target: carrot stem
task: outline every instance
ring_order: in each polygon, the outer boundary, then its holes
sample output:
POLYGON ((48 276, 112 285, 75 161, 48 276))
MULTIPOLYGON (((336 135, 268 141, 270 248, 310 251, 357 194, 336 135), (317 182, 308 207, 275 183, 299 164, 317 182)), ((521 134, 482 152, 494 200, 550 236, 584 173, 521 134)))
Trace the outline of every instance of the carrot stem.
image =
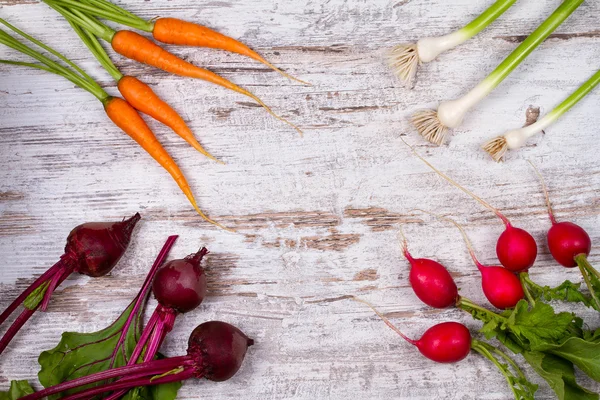
MULTIPOLYGON (((83 89, 88 91, 96 97, 103 103, 109 96, 93 79, 79 74, 75 71, 66 67, 26 45, 13 37, 4 31, 0 29, 0 43, 1 43, 35 59, 48 67, 50 72, 54 73, 67 79, 83 89)), ((60 54, 52 49, 52 54, 60 54)), ((25 36, 25 38, 30 40, 34 38, 25 36)), ((51 49, 44 45, 43 49, 51 49)), ((61 55, 58 57, 61 59, 66 58, 61 55)), ((35 68, 42 69, 37 66, 31 66, 35 68)), ((37 41, 32 42, 36 43, 37 41)))
POLYGON ((48 5, 67 19, 71 20, 97 36, 110 43, 116 32, 106 25, 98 21, 97 19, 90 17, 86 14, 81 13, 77 15, 72 11, 61 6, 57 0, 42 0, 48 5))
POLYGON ((66 6, 73 10, 76 9, 93 15, 97 17, 105 18, 124 25, 147 32, 152 32, 153 27, 153 23, 146 21, 139 17, 122 9, 119 7, 108 2, 88 1, 83 2, 75 0, 49 0, 54 3, 66 6))
POLYGON ((106 52, 98 40, 95 35, 78 25, 68 18, 67 20, 72 28, 92 53, 107 72, 118 82, 123 76, 123 75, 117 68, 111 60, 106 52))
POLYGON ((38 64, 25 62, 16 61, 0 59, 0 63, 31 68, 39 69, 48 72, 52 73, 56 73, 56 71, 46 66, 38 64))
POLYGON ((5 19, 0 18, 0 22, 16 33, 43 49, 47 51, 61 60, 76 70, 83 77, 88 80, 92 80, 92 78, 81 68, 66 57, 57 51, 48 46, 9 23, 5 19))

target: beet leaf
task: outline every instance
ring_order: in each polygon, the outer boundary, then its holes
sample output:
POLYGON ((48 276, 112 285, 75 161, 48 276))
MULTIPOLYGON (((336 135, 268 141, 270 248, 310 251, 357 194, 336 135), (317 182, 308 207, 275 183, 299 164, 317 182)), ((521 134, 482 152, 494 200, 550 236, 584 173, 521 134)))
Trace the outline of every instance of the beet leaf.
POLYGON ((16 400, 24 396, 34 393, 34 390, 26 380, 21 380, 17 381, 13 380, 10 385, 10 389, 6 392, 0 392, 0 400, 16 400))
MULTIPOLYGON (((106 328, 96 332, 89 333, 67 332, 63 333, 59 344, 53 349, 42 352, 38 360, 41 367, 38 377, 41 384, 46 388, 63 382, 109 369, 126 365, 140 337, 143 325, 144 306, 148 297, 154 275, 166 257, 177 236, 171 236, 165 244, 150 271, 140 291, 136 297, 119 317, 119 318, 106 328)), ((129 394, 123 398, 131 400, 140 399, 174 399, 181 384, 168 384, 165 388, 152 391, 143 389, 139 391, 139 395, 135 393, 129 394)), ((84 387, 55 396, 51 396, 50 400, 56 399, 106 382, 100 382, 96 384, 84 387)))

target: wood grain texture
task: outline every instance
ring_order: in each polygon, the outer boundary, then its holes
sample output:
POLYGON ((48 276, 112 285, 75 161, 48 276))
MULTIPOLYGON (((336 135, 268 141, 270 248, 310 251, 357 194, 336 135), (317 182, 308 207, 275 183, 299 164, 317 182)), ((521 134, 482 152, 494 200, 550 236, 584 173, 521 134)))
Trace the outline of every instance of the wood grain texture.
MULTIPOLYGON (((397 225, 403 223, 414 255, 437 258, 451 269, 465 295, 483 303, 478 276, 455 229, 412 210, 418 207, 454 216, 465 225, 483 262, 494 262, 494 242, 503 227, 493 215, 430 172, 400 141, 402 135, 433 163, 501 209, 516 224, 531 230, 541 247, 533 278, 546 285, 579 276, 556 266, 543 243, 549 224, 539 184, 526 159, 532 159, 547 178, 557 217, 583 225, 596 244, 600 239, 599 91, 591 94, 563 119, 498 166, 478 149, 483 140, 526 123, 526 109, 539 106, 543 115, 598 68, 600 2, 589 0, 471 114, 446 147, 434 148, 422 143, 407 120, 414 111, 461 94, 481 79, 559 4, 559 0, 520 1, 482 35, 421 68, 415 89, 407 92, 388 71, 382 60, 385 47, 458 28, 485 8, 489 1, 449 0, 251 0, 198 2, 193 0, 118 0, 126 8, 148 19, 160 15, 196 21, 244 41, 290 73, 315 84, 311 88, 288 81, 261 65, 241 57, 207 49, 170 48, 189 61, 207 67, 259 95, 279 113, 304 128, 303 139, 243 97, 208 84, 172 76, 115 56, 116 65, 148 83, 183 115, 207 149, 228 164, 222 167, 200 156, 166 128, 150 121, 151 126, 185 172, 203 208, 214 218, 239 230, 237 236, 220 231, 201 221, 189 207, 170 177, 107 119, 98 101, 68 82, 41 72, 0 65, 0 307, 4 307, 33 279, 58 259, 70 228, 85 221, 118 219, 138 211, 144 215, 129 250, 111 276, 93 280, 75 275, 59 289, 47 314, 37 314, 0 359, 0 389, 11 379, 35 379, 38 353, 54 346, 63 330, 92 331, 107 325, 131 299, 168 234, 181 235, 169 257, 182 257, 205 245, 212 251, 206 260, 210 296, 198 310, 179 319, 163 350, 167 355, 183 354, 188 333, 200 322, 218 318, 235 324, 256 340, 239 374, 227 383, 189 382, 182 388, 180 398, 245 399, 511 399, 503 379, 492 365, 475 355, 456 365, 437 365, 424 359, 349 295, 358 295, 373 303, 414 338, 438 321, 457 320, 476 330, 479 325, 457 310, 432 310, 418 302, 407 283, 408 270, 397 243, 397 225)), ((116 86, 85 50, 67 25, 42 3, 24 0, 0 0, 0 15, 57 48, 87 69, 113 95, 116 86)), ((540 400, 554 398, 550 389, 538 379, 540 400)), ((598 313, 584 312, 590 325, 599 325, 598 313)), ((582 378, 582 384, 600 391, 598 384, 582 378)), ((595 249, 590 261, 600 264, 600 253, 595 249)), ((1 47, 0 59, 15 55, 1 47)))

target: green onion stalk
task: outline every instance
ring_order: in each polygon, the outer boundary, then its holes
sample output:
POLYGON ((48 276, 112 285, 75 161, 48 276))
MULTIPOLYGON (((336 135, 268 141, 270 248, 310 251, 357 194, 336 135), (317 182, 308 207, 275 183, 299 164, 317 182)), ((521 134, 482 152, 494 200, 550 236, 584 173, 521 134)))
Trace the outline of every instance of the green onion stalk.
POLYGON ((388 56, 388 63, 390 67, 397 76, 402 81, 409 87, 413 87, 419 64, 424 63, 431 62, 439 55, 444 52, 454 48, 475 36, 492 23, 516 2, 516 0, 498 0, 486 10, 465 26, 458 30, 446 35, 437 37, 428 37, 420 39, 416 43, 400 44, 391 49, 388 56))
POLYGON ((600 82, 600 69, 595 73, 582 85, 551 111, 541 119, 530 125, 519 129, 511 130, 502 135, 490 140, 483 145, 483 149, 497 162, 502 160, 508 150, 516 150, 523 146, 529 138, 543 131, 556 121, 595 88, 600 82))
POLYGON ((439 145, 445 142, 448 130, 460 127, 467 113, 490 93, 530 54, 553 32, 582 4, 584 0, 564 0, 562 4, 501 63, 483 80, 466 94, 460 98, 440 103, 437 110, 422 110, 413 115, 412 121, 419 133, 429 142, 439 145))

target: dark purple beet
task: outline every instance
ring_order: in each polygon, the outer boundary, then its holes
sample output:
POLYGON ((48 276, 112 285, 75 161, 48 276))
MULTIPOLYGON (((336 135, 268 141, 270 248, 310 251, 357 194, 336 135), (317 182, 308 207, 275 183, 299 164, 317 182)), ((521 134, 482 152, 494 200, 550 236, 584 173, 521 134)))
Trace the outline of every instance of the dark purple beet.
POLYGON ((204 247, 196 253, 188 256, 184 259, 170 261, 161 268, 157 273, 153 283, 153 292, 157 300, 162 306, 173 309, 181 313, 184 313, 192 310, 199 306, 205 297, 207 289, 206 278, 204 271, 199 264, 204 256, 209 252, 204 247))
POLYGON ((133 217, 116 223, 100 222, 85 223, 74 228, 69 234, 65 248, 65 254, 75 260, 77 265, 75 270, 80 273, 92 277, 97 277, 106 275, 112 270, 124 253, 129 244, 132 232, 135 226, 140 219, 140 214, 136 213, 133 217))
POLYGON ((209 321, 200 325, 194 330, 190 336, 188 344, 188 354, 200 363, 196 367, 196 373, 199 378, 204 377, 207 379, 218 382, 228 380, 237 373, 244 359, 248 347, 254 344, 254 341, 246 336, 241 330, 227 323, 219 321, 209 321))

